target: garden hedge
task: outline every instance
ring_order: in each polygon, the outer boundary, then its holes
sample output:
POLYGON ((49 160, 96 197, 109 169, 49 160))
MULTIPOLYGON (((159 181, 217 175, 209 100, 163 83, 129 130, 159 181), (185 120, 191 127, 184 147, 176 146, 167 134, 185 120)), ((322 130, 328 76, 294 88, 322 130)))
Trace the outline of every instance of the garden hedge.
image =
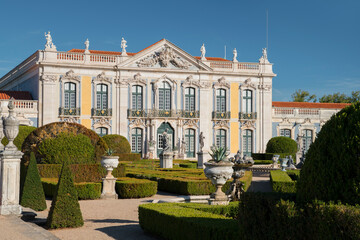
POLYGON ((181 204, 165 203, 159 204, 144 204, 139 206, 139 222, 141 227, 146 231, 159 236, 165 239, 176 240, 186 239, 193 240, 191 239, 197 240, 230 239, 239 239, 238 224, 236 220, 225 216, 212 213, 211 212, 201 211, 201 208, 197 209, 182 206, 181 204))
POLYGON ((288 137, 280 136, 276 137, 274 137, 269 140, 266 147, 266 153, 291 153, 293 154, 297 152, 297 142, 292 139, 288 137))
POLYGON ((144 179, 128 178, 118 178, 116 182, 115 188, 119 198, 138 198, 149 197, 155 195, 157 192, 157 182, 155 181, 148 180, 144 179))
POLYGON ((276 152, 278 153, 274 152, 276 153, 255 153, 257 154, 252 153, 252 156, 255 162, 255 163, 261 161, 261 160, 265 161, 269 163, 273 163, 272 161, 272 157, 275 155, 279 155, 280 157, 278 158, 284 158, 291 155, 294 161, 295 161, 296 157, 296 151, 295 153, 289 152, 282 153, 276 152))
MULTIPOLYGON (((32 126, 27 126, 21 125, 19 127, 19 132, 15 139, 14 138, 14 143, 16 147, 20 150, 22 149, 22 145, 24 141, 29 134, 37 128, 32 126)), ((5 137, 4 137, 1 142, 5 147, 8 143, 9 142, 7 138, 5 137)))
POLYGON ((97 134, 93 131, 80 124, 75 123, 57 122, 48 124, 36 129, 29 134, 24 141, 22 147, 22 151, 24 154, 22 161, 27 162, 29 161, 30 152, 34 152, 36 156, 37 161, 40 161, 42 157, 38 152, 39 145, 46 139, 51 138, 56 138, 59 134, 64 133, 71 133, 75 135, 82 134, 88 137, 95 149, 95 156, 94 158, 96 162, 101 162, 101 156, 104 155, 105 151, 108 147, 104 140, 97 134))
POLYGON ((328 204, 317 202, 300 207, 293 202, 288 200, 287 201, 280 199, 276 195, 272 194, 244 193, 240 201, 238 218, 239 222, 239 232, 240 239, 248 240, 285 239, 299 240, 310 239, 360 239, 360 208, 352 206, 328 204))
MULTIPOLYGON (((84 182, 80 182, 82 183, 74 183, 75 188, 77 193, 78 199, 83 200, 93 199, 97 199, 100 198, 101 194, 102 187, 102 183, 84 182)), ((55 195, 57 186, 58 180, 57 178, 43 178, 41 179, 43 188, 46 196, 51 198, 55 195)))
POLYGON ((353 205, 360 204, 360 110, 360 103, 358 102, 343 109, 326 122, 318 134, 316 139, 309 149, 306 155, 306 160, 301 170, 301 176, 298 183, 298 201, 309 202, 315 199, 326 201, 339 201, 353 205))
POLYGON ((109 149, 111 149, 116 152, 114 153, 121 154, 127 154, 131 153, 131 147, 127 139, 123 136, 115 134, 110 134, 102 137, 103 139, 107 144, 109 149))
POLYGON ((90 139, 86 136, 82 134, 75 135, 72 133, 59 133, 56 138, 49 138, 45 139, 39 144, 38 149, 38 153, 41 157, 41 164, 62 164, 66 160, 70 164, 88 164, 95 163, 95 151, 94 147, 91 143, 90 139))
POLYGON ((273 192, 290 193, 296 193, 296 181, 293 181, 288 174, 289 173, 279 170, 272 170, 274 171, 270 171, 270 179, 272 186, 273 192))
POLYGON ((119 156, 119 161, 140 161, 141 159, 141 155, 138 153, 115 153, 112 155, 119 156))
MULTIPOLYGON (((103 177, 106 175, 106 170, 99 164, 74 164, 69 166, 73 176, 74 182, 78 183, 79 182, 101 182, 103 177)), ((58 178, 60 174, 62 166, 61 164, 39 164, 37 165, 39 172, 41 178, 58 178)), ((119 163, 118 167, 114 169, 112 173, 114 177, 125 177, 125 164, 119 163)))

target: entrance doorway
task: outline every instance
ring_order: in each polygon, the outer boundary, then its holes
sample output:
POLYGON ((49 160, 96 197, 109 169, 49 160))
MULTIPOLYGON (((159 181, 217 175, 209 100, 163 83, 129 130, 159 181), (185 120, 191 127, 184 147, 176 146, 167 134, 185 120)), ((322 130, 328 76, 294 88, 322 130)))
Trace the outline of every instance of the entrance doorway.
POLYGON ((157 157, 161 153, 163 149, 162 146, 162 135, 165 131, 167 128, 167 133, 170 137, 170 145, 172 148, 173 150, 174 146, 174 130, 169 123, 162 123, 159 127, 157 131, 157 157))

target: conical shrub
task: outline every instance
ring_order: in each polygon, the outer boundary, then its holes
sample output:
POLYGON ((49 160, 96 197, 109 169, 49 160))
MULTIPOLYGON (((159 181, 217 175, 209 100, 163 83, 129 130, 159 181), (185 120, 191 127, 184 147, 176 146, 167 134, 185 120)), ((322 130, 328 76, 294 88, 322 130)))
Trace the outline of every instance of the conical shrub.
POLYGON ((28 207, 36 211, 40 211, 45 210, 47 206, 46 205, 45 196, 43 188, 38 170, 34 153, 32 152, 30 156, 30 161, 27 170, 25 178, 20 201, 20 205, 24 207, 28 207))
POLYGON ((81 212, 76 189, 75 190, 73 179, 68 165, 65 160, 64 162, 57 186, 57 190, 53 199, 49 214, 47 220, 47 227, 51 229, 60 228, 70 228, 79 227, 84 224, 81 212))

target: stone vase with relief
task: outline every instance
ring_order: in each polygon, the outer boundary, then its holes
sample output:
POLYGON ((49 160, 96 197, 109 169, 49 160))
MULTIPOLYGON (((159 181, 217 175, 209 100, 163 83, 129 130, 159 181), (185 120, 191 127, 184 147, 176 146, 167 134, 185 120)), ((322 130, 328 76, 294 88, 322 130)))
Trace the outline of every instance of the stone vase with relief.
POLYGON ((119 156, 102 156, 101 165, 106 169, 107 173, 108 174, 104 177, 107 178, 114 178, 114 176, 112 174, 113 169, 117 167, 119 163, 119 156))

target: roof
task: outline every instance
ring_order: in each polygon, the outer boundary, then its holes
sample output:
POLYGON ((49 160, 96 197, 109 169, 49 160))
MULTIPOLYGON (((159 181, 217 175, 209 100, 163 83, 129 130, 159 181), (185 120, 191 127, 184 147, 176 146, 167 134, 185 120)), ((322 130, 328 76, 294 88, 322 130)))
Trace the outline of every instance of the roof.
POLYGON ((0 90, 0 100, 6 100, 12 98, 16 99, 17 100, 33 100, 31 95, 30 92, 24 91, 6 91, 0 90))
MULTIPOLYGON (((122 52, 110 51, 92 50, 88 50, 90 51, 90 53, 94 54, 113 55, 121 55, 122 52)), ((129 56, 133 56, 149 48, 150 48, 160 42, 165 40, 167 39, 162 39, 158 41, 145 48, 141 50, 136 53, 133 53, 127 52, 128 57, 129 56)), ((205 58, 209 61, 230 61, 228 60, 223 58, 215 57, 207 57, 205 58)), ((72 49, 67 52, 84 53, 85 50, 83 49, 72 49)), ((194 57, 194 58, 199 59, 201 59, 201 57, 195 56, 194 57)))
POLYGON ((337 109, 341 109, 352 104, 348 103, 321 103, 303 102, 279 102, 273 101, 272 104, 273 107, 295 108, 320 108, 337 109))

